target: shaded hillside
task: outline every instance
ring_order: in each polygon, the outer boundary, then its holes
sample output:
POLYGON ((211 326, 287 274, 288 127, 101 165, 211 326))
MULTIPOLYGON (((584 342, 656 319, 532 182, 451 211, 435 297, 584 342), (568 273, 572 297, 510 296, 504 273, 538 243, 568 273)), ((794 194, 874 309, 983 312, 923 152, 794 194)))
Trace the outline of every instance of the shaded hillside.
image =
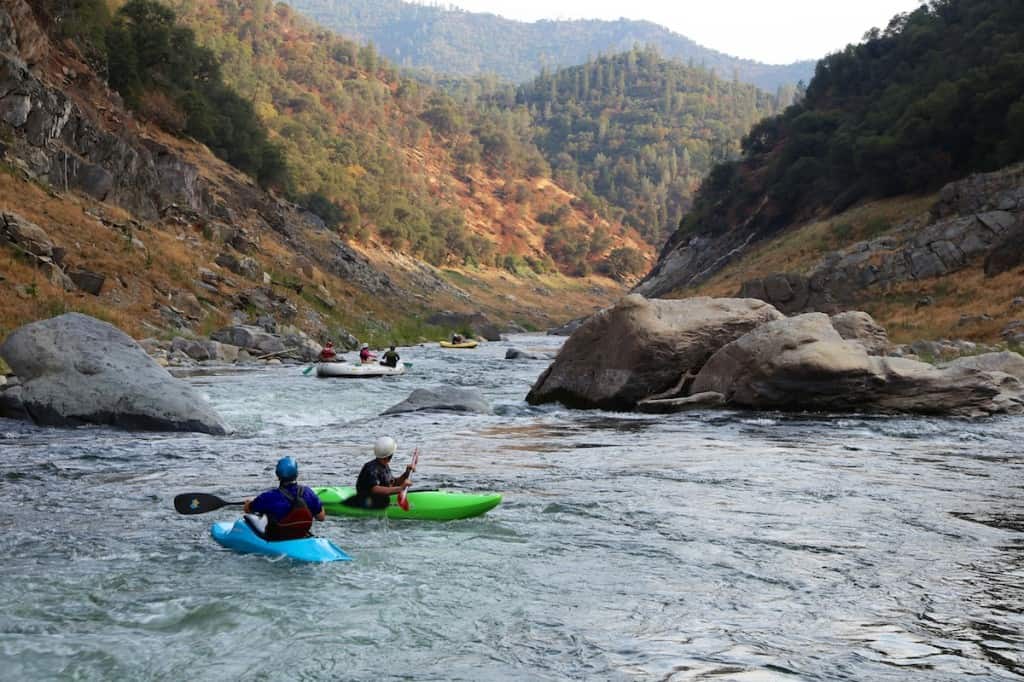
POLYGON ((971 172, 993 170, 1024 156, 1024 4, 1010 0, 938 0, 911 13, 895 17, 886 30, 819 62, 805 99, 778 116, 759 122, 743 140, 743 159, 716 166, 702 185, 693 208, 664 249, 660 262, 640 289, 656 295, 702 281, 759 240, 818 214, 840 211, 865 199, 928 191, 971 172))
POLYGON ((634 50, 540 76, 518 90, 517 101, 527 106, 534 117, 534 140, 551 163, 559 183, 591 192, 618 209, 614 216, 638 230, 652 244, 661 245, 690 206, 693 193, 712 165, 739 154, 739 140, 754 122, 777 110, 774 98, 749 85, 721 80, 711 71, 665 59, 652 49, 634 50))
POLYGON ((499 16, 391 0, 290 0, 290 4, 320 23, 354 39, 373 43, 385 57, 400 66, 429 69, 439 74, 469 76, 492 73, 514 82, 528 81, 544 71, 581 64, 596 55, 627 51, 638 45, 649 45, 670 58, 693 62, 715 70, 720 77, 738 79, 771 92, 809 79, 814 63, 806 61, 780 67, 732 57, 699 45, 690 39, 650 22, 629 20, 605 21, 592 20, 521 22, 505 19, 499 16))

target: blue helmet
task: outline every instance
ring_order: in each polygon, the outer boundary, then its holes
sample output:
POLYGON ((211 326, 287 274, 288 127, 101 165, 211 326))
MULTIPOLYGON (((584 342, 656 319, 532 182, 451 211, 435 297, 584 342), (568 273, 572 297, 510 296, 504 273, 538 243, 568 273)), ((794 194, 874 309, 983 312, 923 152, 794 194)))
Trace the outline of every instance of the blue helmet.
POLYGON ((275 470, 275 473, 278 479, 283 482, 291 482, 296 480, 298 476, 298 466, 296 461, 289 455, 278 460, 275 470))

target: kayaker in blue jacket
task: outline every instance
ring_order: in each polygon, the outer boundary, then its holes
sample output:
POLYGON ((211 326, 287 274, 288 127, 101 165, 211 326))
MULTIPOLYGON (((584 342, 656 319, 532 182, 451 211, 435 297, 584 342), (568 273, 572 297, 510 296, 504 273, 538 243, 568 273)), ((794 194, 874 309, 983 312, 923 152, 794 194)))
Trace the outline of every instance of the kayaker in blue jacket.
POLYGON ((280 458, 275 468, 275 473, 279 481, 278 488, 267 490, 254 499, 246 499, 244 506, 245 517, 251 526, 268 540, 283 540, 303 538, 309 535, 314 520, 324 521, 326 517, 322 504, 315 492, 310 488, 297 484, 298 464, 291 456, 280 458))
POLYGON ((356 484, 356 495, 344 502, 348 505, 371 509, 379 509, 387 507, 391 496, 412 485, 410 475, 416 470, 411 464, 407 466, 404 473, 396 479, 393 474, 389 465, 397 446, 394 438, 383 436, 375 441, 374 450, 375 459, 368 462, 361 469, 356 484))

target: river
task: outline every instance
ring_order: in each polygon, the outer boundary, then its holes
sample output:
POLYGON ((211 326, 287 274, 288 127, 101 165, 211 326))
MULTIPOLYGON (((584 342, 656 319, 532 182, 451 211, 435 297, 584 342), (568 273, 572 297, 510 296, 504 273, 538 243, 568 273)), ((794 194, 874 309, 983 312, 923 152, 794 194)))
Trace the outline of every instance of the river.
POLYGON ((467 351, 426 346, 398 349, 413 366, 405 376, 380 379, 317 379, 292 366, 193 374, 187 377, 237 430, 232 436, 129 433, 99 428, 46 430, 0 419, 0 476, 4 501, 0 604, 0 679, 158 680, 393 679, 440 680, 903 680, 1024 679, 1024 418, 965 420, 707 411, 665 416, 570 411, 558 406, 528 407, 522 398, 548 361, 505 361, 508 346, 554 353, 561 338, 523 335, 467 351), (379 434, 397 438, 396 470, 405 465, 413 447, 422 449, 416 485, 504 493, 504 503, 481 518, 445 523, 331 519, 317 527, 355 558, 351 563, 312 565, 234 554, 209 538, 209 522, 234 518, 230 507, 202 516, 177 516, 170 503, 177 492, 204 491, 237 500, 274 484, 273 464, 286 453, 300 461, 300 481, 313 485, 351 484, 379 434), (416 387, 443 384, 480 388, 496 408, 493 416, 442 414, 379 417, 416 387))

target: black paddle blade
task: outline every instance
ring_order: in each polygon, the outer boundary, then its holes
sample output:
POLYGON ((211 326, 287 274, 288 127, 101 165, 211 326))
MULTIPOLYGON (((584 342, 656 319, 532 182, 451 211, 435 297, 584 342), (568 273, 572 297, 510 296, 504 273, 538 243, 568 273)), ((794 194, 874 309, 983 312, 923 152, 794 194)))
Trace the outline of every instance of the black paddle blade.
POLYGON ((210 512, 225 506, 241 506, 245 502, 232 502, 226 501, 214 495, 203 493, 183 493, 174 497, 174 506, 176 511, 181 514, 188 515, 200 514, 210 512))

